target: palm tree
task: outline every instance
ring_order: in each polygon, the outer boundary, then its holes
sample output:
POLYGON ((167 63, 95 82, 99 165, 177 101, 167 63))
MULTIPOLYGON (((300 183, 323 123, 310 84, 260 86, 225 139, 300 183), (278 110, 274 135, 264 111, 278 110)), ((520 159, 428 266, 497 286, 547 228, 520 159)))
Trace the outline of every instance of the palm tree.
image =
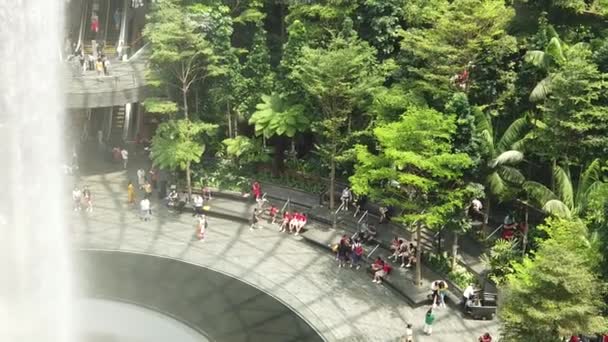
POLYGON ((537 84, 532 91, 529 98, 531 102, 538 102, 545 99, 551 92, 551 83, 557 73, 559 73, 560 68, 572 55, 583 47, 586 43, 578 43, 570 46, 561 41, 558 35, 552 26, 548 25, 545 33, 550 39, 544 50, 536 50, 528 51, 525 56, 525 61, 533 65, 546 72, 547 76, 539 82, 537 84))
POLYGON ((601 176, 601 163, 599 159, 594 159, 581 174, 575 188, 568 168, 564 168, 560 166, 555 166, 553 170, 553 177, 555 181, 555 188, 553 191, 541 183, 530 181, 524 182, 523 187, 530 195, 533 200, 539 204, 543 211, 548 214, 564 218, 573 218, 580 217, 584 212, 587 206, 587 199, 602 187, 608 185, 603 180, 601 176))
MULTIPOLYGON (((481 136, 486 154, 486 162, 482 164, 481 173, 485 188, 489 190, 489 194, 501 201, 512 197, 517 189, 525 180, 523 174, 513 166, 519 163, 524 159, 523 146, 528 137, 528 122, 526 117, 519 118, 512 122, 502 135, 498 136, 494 130, 491 117, 481 112, 477 112, 477 129, 481 136)), ((490 214, 490 198, 486 195, 486 221, 490 214)))

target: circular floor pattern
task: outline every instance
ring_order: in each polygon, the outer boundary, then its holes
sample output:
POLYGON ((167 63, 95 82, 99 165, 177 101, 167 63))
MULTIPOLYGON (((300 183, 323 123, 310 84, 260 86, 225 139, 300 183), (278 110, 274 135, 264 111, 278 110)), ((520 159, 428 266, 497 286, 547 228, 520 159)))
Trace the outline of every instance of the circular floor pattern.
POLYGON ((164 342, 168 341, 191 342, 208 342, 209 340, 193 329, 173 318, 137 305, 101 299, 82 299, 77 302, 77 311, 79 315, 78 326, 80 330, 78 341, 87 342, 164 342))
POLYGON ((256 341, 272 342, 299 341, 323 341, 316 331, 299 316, 275 298, 262 291, 239 280, 209 269, 177 260, 150 255, 111 251, 86 250, 79 253, 76 258, 79 274, 83 275, 82 286, 85 298, 105 299, 131 303, 148 308, 172 317, 205 335, 211 341, 225 342, 256 341))

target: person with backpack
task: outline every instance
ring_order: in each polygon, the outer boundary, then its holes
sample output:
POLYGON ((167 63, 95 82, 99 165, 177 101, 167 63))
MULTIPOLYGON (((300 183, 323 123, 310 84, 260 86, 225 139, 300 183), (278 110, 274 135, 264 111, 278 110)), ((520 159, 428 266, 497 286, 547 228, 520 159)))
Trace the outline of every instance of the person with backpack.
POLYGON ((353 245, 352 244, 351 263, 351 268, 355 267, 357 271, 360 267, 361 259, 364 252, 360 239, 356 239, 353 245))

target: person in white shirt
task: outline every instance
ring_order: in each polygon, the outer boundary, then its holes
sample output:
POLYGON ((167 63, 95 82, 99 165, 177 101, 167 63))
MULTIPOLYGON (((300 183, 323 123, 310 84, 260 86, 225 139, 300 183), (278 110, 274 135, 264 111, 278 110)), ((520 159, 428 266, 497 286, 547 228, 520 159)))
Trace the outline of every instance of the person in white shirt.
POLYGON ((123 149, 120 151, 123 163, 123 168, 125 169, 127 168, 128 160, 128 152, 125 148, 121 148, 123 149))
POLYGON ((466 309, 467 303, 470 299, 474 297, 474 296, 477 291, 474 284, 469 284, 465 289, 463 292, 463 309, 467 310, 466 309))
POLYGON ((72 192, 72 197, 74 204, 74 211, 80 211, 81 209, 82 198, 82 194, 81 190, 77 187, 75 187, 72 192))
POLYGON ((412 324, 408 323, 406 328, 406 332, 402 339, 403 342, 413 342, 413 333, 412 324))
POLYGON ((203 207, 204 201, 202 196, 198 195, 194 195, 193 202, 194 207, 194 211, 193 216, 201 216, 203 213, 203 207))
POLYGON ((352 196, 351 192, 349 187, 347 187, 343 189, 341 196, 342 205, 343 209, 342 210, 348 211, 349 207, 349 203, 352 196))
POLYGON ((150 219, 151 205, 150 200, 146 197, 140 201, 140 205, 141 217, 140 217, 143 221, 147 221, 150 219))
POLYGON ((139 168, 137 171, 138 184, 140 189, 144 189, 143 188, 146 182, 146 177, 145 179, 146 173, 143 169, 139 168))

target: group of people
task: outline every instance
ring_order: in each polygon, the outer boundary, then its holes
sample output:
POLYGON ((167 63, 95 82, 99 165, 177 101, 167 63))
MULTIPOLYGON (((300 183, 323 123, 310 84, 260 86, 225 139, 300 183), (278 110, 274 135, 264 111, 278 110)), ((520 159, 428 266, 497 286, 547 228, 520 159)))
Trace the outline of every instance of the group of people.
POLYGON ((361 265, 361 260, 363 256, 364 252, 362 241, 358 238, 353 238, 343 235, 338 243, 333 247, 338 263, 339 268, 346 267, 349 262, 351 268, 359 269, 361 265))
POLYGON ((75 211, 81 211, 84 206, 86 212, 93 212, 93 205, 92 200, 91 193, 88 186, 84 186, 81 190, 77 185, 72 191, 73 209, 75 211))
POLYGON ((417 250, 413 242, 409 242, 396 236, 395 236, 391 243, 390 248, 393 254, 387 258, 396 261, 401 261, 401 268, 408 268, 412 266, 412 263, 415 263, 417 250))

